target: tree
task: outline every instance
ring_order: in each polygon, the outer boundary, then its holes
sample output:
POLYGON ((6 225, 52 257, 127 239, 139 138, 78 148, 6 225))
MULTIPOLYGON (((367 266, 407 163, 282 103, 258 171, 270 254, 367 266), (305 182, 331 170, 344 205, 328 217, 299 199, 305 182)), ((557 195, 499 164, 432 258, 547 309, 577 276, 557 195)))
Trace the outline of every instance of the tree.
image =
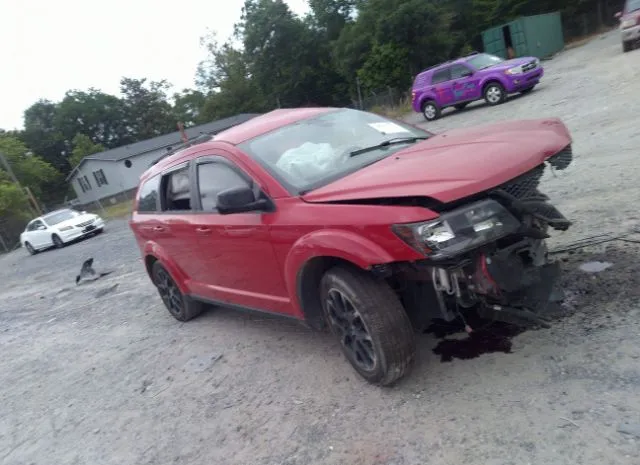
POLYGON ((45 100, 39 100, 30 107, 24 112, 24 131, 22 131, 20 138, 32 151, 39 154, 45 160, 62 173, 67 173, 70 169, 65 153, 67 149, 64 136, 56 125, 57 105, 51 101, 45 100))
POLYGON ((95 143, 87 136, 78 132, 72 140, 73 148, 69 161, 72 167, 75 167, 79 165, 83 158, 89 155, 105 151, 105 147, 103 145, 95 143))
POLYGON ((53 166, 40 157, 32 153, 23 142, 14 137, 1 135, 0 138, 0 150, 5 156, 19 182, 25 187, 29 187, 35 196, 39 197, 43 197, 47 200, 54 198, 57 193, 60 186, 61 175, 53 166))
POLYGON ((64 98, 57 106, 53 123, 58 132, 63 136, 68 153, 72 147, 72 139, 79 133, 87 135, 90 139, 109 148, 114 148, 132 142, 134 138, 127 127, 127 113, 124 101, 114 96, 102 92, 96 89, 91 88, 87 91, 70 90, 66 93, 64 98))
POLYGON ((120 82, 120 88, 123 96, 124 114, 124 121, 128 131, 128 135, 134 142, 158 136, 175 130, 176 125, 171 106, 167 100, 166 92, 171 86, 165 81, 150 81, 147 85, 147 79, 136 79, 123 77, 120 82))
POLYGON ((174 99, 173 113, 175 120, 183 122, 186 126, 190 126, 202 123, 204 122, 201 115, 206 99, 206 97, 204 93, 198 90, 185 89, 180 93, 174 94, 173 101, 174 99))

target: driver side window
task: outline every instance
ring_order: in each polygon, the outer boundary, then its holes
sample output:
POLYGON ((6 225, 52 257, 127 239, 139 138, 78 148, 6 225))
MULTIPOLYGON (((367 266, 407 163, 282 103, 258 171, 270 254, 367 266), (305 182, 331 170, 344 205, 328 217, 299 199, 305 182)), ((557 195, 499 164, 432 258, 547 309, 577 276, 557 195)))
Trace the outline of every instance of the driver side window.
POLYGON ((207 212, 216 211, 217 207, 217 196, 220 192, 231 188, 242 187, 251 187, 251 183, 246 179, 237 171, 225 163, 213 162, 206 162, 198 165, 197 170, 198 188, 202 210, 207 212))

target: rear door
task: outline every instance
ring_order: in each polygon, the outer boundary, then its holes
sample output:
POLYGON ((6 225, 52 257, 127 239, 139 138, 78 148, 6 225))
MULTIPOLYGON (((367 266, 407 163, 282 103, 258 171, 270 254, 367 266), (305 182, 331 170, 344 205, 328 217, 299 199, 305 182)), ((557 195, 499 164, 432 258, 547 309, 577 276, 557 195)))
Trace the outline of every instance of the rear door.
POLYGON ((454 104, 455 101, 451 79, 450 67, 445 67, 434 72, 432 79, 432 86, 437 98, 438 104, 442 107, 454 104))
POLYGON ((259 211, 243 213, 219 214, 217 210, 217 194, 223 190, 244 186, 252 187, 257 194, 261 192, 258 184, 249 174, 224 156, 202 156, 195 160, 192 172, 196 182, 197 190, 196 207, 199 211, 194 220, 200 252, 200 266, 197 273, 198 288, 202 297, 243 307, 279 313, 290 312, 289 299, 271 241, 268 223, 272 213, 259 211))
POLYGON ((451 67, 451 79, 454 98, 456 103, 467 101, 479 98, 480 94, 480 78, 470 68, 462 64, 456 64, 451 67))

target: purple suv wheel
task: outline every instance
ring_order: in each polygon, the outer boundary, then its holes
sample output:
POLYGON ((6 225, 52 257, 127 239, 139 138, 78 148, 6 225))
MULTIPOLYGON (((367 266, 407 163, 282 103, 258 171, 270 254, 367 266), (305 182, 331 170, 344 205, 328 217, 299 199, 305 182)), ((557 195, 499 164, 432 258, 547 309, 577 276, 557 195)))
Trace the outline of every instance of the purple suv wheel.
POLYGON ((422 107, 422 111, 423 115, 427 121, 433 121, 439 118, 441 111, 438 105, 433 101, 426 101, 422 107))
POLYGON ((490 82, 486 87, 484 91, 484 97, 486 102, 490 105, 497 105, 503 103, 506 99, 506 93, 504 87, 500 83, 496 82, 490 82))

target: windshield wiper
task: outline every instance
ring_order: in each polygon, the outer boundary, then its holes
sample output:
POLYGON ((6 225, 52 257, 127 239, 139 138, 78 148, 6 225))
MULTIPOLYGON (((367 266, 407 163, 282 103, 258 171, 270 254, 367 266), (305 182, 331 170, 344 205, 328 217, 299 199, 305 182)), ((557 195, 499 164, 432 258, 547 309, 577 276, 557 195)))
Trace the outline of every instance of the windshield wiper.
POLYGON ((386 140, 376 145, 371 146, 363 148, 350 152, 350 157, 356 156, 383 148, 393 145, 409 143, 414 143, 418 141, 425 140, 429 137, 425 136, 412 136, 410 137, 399 137, 386 140))

